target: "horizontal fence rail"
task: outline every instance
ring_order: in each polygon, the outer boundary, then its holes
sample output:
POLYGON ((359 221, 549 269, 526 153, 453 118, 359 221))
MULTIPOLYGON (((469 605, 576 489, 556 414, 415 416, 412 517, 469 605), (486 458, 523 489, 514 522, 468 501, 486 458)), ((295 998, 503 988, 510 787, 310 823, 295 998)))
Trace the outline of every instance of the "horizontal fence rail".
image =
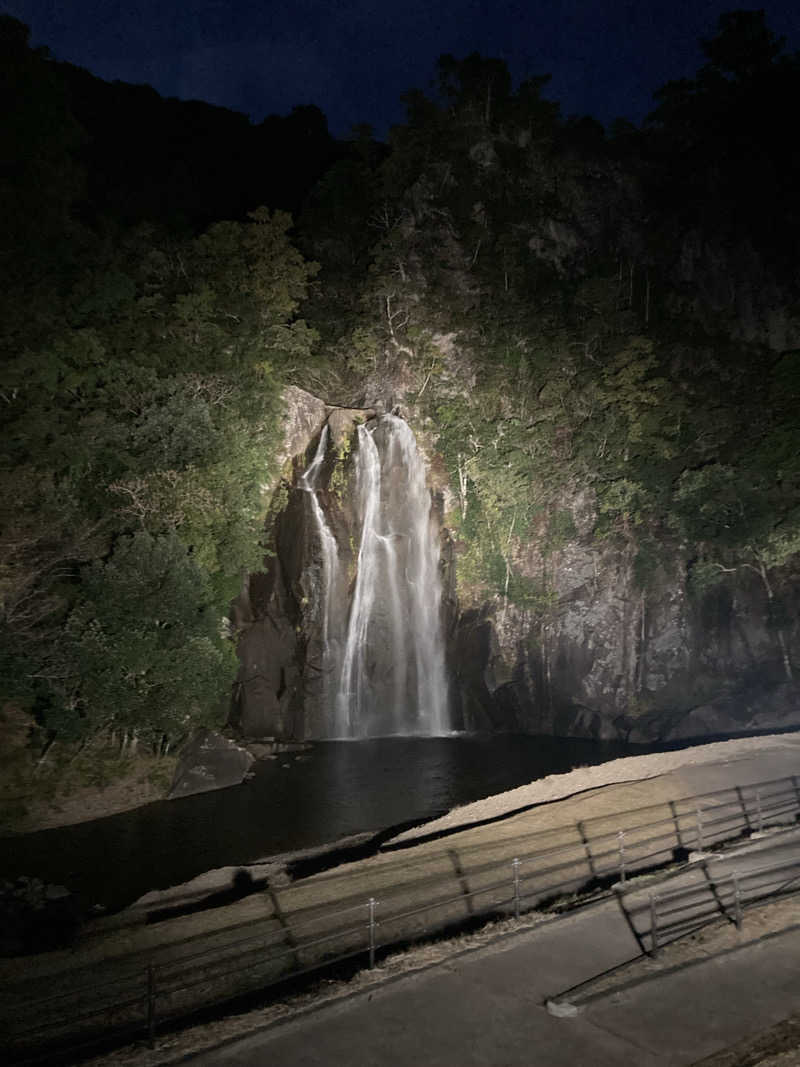
POLYGON ((153 1038, 159 1023, 165 1024, 333 964, 362 961, 373 967, 380 951, 490 916, 519 918, 525 911, 615 888, 628 909, 638 937, 653 953, 672 939, 725 913, 741 924, 741 910, 749 903, 800 888, 800 859, 738 873, 732 870, 711 878, 706 865, 697 864, 699 884, 671 891, 663 884, 643 900, 627 892, 631 877, 704 854, 716 845, 795 824, 800 820, 800 790, 797 775, 659 804, 478 845, 429 851, 422 857, 409 856, 373 873, 370 897, 356 896, 343 873, 334 870, 280 889, 268 888, 273 914, 210 933, 199 934, 147 955, 141 953, 33 982, 19 982, 5 993, 0 1019, 16 1062, 35 1061, 37 1050, 138 1035, 153 1038), (310 896, 322 886, 336 899, 336 906, 315 903, 310 896), (280 903, 291 898, 291 909, 280 903))
POLYGON ((764 901, 800 891, 800 855, 782 860, 749 868, 735 867, 728 872, 712 873, 703 865, 705 880, 694 885, 670 891, 660 887, 657 892, 649 893, 645 904, 626 909, 640 932, 640 940, 649 945, 649 952, 654 955, 667 944, 716 921, 723 915, 741 929, 743 910, 764 901), (643 929, 641 919, 647 918, 643 929))

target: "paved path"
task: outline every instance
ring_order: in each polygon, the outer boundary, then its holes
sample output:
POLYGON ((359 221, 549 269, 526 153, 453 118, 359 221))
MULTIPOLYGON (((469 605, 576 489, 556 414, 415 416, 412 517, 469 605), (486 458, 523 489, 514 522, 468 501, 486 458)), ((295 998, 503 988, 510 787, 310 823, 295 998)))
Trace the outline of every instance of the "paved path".
MULTIPOLYGON (((423 1064, 430 1067, 515 1067, 523 1065, 610 1067, 690 1064, 773 1025, 797 1011, 800 1004, 800 926, 769 939, 748 944, 746 914, 741 948, 675 972, 663 974, 623 991, 594 999, 575 1018, 553 1018, 544 1007, 545 999, 635 956, 640 948, 619 901, 611 900, 404 978, 191 1059, 195 1065, 269 1065, 273 1067, 387 1067, 423 1064)), ((773 843, 759 842, 736 863, 754 866, 766 862, 773 843)), ((790 839, 800 855, 800 832, 781 835, 782 856, 790 839)), ((689 881, 703 877, 695 870, 682 877, 689 881)), ((670 889, 679 888, 681 879, 672 879, 670 889)))

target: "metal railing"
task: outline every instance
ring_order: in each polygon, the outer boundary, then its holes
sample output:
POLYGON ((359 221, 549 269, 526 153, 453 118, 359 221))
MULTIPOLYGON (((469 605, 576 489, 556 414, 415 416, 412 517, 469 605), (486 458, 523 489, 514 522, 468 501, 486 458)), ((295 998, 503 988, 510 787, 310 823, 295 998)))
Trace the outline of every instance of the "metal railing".
MULTIPOLYGON (((42 994, 43 981, 19 984, 7 992, 0 1014, 18 1061, 35 1060, 35 1050, 147 1034, 152 1042, 157 1027, 323 968, 363 960, 373 967, 380 952, 490 916, 519 918, 525 911, 606 891, 614 884, 624 890, 633 875, 669 866, 707 848, 800 820, 800 785, 794 776, 655 805, 480 844, 431 850, 415 857, 405 854, 393 866, 375 871, 369 895, 355 894, 345 872, 336 870, 268 892, 274 903, 270 916, 191 937, 149 955, 137 954, 66 974, 71 988, 63 990, 65 975, 50 977, 51 992, 42 994), (303 902, 311 890, 334 897, 336 905, 303 902)), ((651 938, 656 951, 668 932, 669 909, 678 900, 659 890, 649 902, 651 938)), ((733 878, 733 900, 740 900, 749 874, 733 878)))
POLYGON ((670 942, 694 932, 716 921, 724 914, 741 930, 743 909, 766 900, 800 891, 800 855, 789 859, 762 865, 748 869, 738 868, 728 873, 709 875, 706 867, 706 886, 692 886, 666 892, 649 893, 648 901, 650 955, 654 956, 670 942), (723 887, 729 896, 719 892, 723 887))

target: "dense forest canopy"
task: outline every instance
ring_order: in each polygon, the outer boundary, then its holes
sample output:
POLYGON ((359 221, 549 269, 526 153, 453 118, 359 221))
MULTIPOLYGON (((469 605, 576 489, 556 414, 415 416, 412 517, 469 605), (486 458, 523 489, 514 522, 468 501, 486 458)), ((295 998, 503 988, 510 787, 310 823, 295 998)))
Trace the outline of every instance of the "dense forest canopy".
POLYGON ((3 697, 33 712, 40 742, 88 739, 104 731, 134 734, 160 751, 198 724, 224 722, 236 668, 227 608, 245 573, 258 568, 285 385, 298 384, 337 404, 365 404, 397 395, 434 434, 454 492, 448 523, 458 541, 461 596, 500 596, 545 614, 552 603, 545 573, 534 581, 518 567, 519 545, 536 538, 545 556, 576 533, 563 496, 579 487, 592 498, 595 537, 613 539, 635 558, 645 585, 660 555, 680 545, 698 589, 739 567, 754 570, 766 584, 789 672, 777 568, 793 567, 800 547, 798 287, 798 145, 782 118, 800 103, 800 58, 787 54, 755 11, 724 15, 695 79, 666 84, 642 129, 565 117, 542 94, 545 76, 514 85, 501 59, 442 56, 436 93, 407 92, 407 118, 382 145, 363 127, 345 144, 332 140, 321 112, 305 107, 255 126, 242 116, 204 104, 162 100, 151 88, 104 83, 29 46, 26 27, 0 17, 2 252, 2 530, 0 534, 0 669, 3 697))

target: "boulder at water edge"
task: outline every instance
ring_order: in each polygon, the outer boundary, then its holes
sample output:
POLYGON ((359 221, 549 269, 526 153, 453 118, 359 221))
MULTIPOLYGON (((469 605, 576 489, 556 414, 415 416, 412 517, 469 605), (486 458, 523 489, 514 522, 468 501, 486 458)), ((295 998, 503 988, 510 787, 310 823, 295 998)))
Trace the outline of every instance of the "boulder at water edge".
POLYGON ((168 794, 170 799, 240 784, 245 778, 254 760, 253 755, 244 748, 212 731, 204 729, 198 731, 181 751, 172 785, 168 794))

